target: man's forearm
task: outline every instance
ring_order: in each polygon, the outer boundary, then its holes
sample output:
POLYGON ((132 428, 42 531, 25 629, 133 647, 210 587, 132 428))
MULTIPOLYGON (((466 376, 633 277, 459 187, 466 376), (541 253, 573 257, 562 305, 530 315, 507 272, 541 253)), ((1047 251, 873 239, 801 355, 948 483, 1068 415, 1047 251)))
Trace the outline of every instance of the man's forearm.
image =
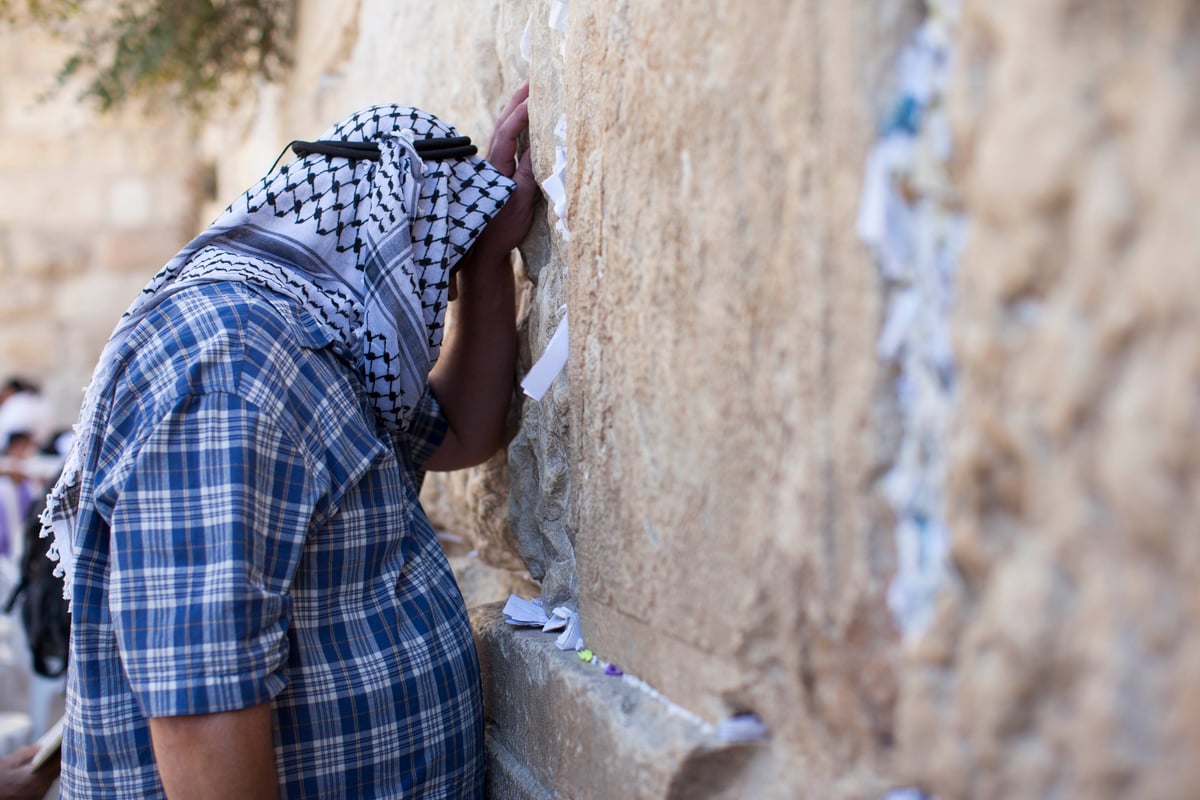
POLYGON ((429 381, 450 427, 445 441, 424 466, 429 469, 455 469, 480 463, 503 444, 504 426, 511 400, 516 355, 515 302, 510 253, 527 234, 533 219, 533 204, 536 188, 530 151, 519 154, 519 140, 528 127, 528 105, 529 85, 527 81, 515 92, 497 120, 486 160, 515 183, 511 196, 477 240, 472 253, 457 278, 457 297, 452 330, 429 381))
POLYGON ((483 249, 473 254, 458 276, 458 294, 452 327, 437 366, 429 378, 449 425, 448 442, 426 466, 431 469, 450 469, 473 465, 487 458, 503 444, 504 427, 511 398, 516 355, 515 296, 510 254, 483 249))
POLYGON ((267 703, 242 710, 203 715, 156 718, 149 720, 155 757, 166 794, 170 800, 227 800, 232 797, 250 800, 277 800, 279 793, 274 754, 272 704, 267 703))

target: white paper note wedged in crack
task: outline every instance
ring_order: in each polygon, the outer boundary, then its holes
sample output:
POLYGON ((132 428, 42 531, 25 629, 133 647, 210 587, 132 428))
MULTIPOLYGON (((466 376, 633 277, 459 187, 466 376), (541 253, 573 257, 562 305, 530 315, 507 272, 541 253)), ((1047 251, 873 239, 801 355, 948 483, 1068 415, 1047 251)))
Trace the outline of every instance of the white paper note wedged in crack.
POLYGON ((569 352, 568 329, 568 316, 564 313, 557 328, 543 354, 527 373, 521 384, 523 392, 533 400, 539 401, 566 365, 569 352))

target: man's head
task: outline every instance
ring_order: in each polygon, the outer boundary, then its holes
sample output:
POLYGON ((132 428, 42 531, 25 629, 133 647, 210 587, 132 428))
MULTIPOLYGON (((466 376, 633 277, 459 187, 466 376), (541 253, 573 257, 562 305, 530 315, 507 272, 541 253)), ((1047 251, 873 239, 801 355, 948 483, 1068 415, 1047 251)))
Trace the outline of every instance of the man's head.
POLYGON ((12 431, 8 436, 4 444, 3 455, 12 458, 26 458, 35 455, 37 450, 32 434, 26 431, 12 431))

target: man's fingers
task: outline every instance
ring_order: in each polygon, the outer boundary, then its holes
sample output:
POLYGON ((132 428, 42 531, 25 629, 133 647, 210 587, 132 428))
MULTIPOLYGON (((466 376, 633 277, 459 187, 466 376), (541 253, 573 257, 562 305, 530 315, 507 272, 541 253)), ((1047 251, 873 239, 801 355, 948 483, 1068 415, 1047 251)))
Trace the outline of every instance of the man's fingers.
POLYGON ((499 128, 516 107, 526 100, 529 95, 530 85, 527 79, 510 98, 508 102, 497 118, 496 128, 499 128))
POLYGON ((510 98, 508 103, 497 118, 489 146, 489 152, 499 139, 502 131, 516 111, 527 101, 529 93, 529 85, 527 80, 510 98))
POLYGON ((529 115, 528 100, 519 104, 505 120, 498 130, 501 141, 516 141, 522 132, 527 129, 529 122, 529 115))
POLYGON ((507 176, 511 177, 517 149, 516 139, 528 124, 528 99, 530 87, 527 79, 510 98, 507 104, 498 117, 489 145, 487 160, 507 176))
POLYGON ((534 180, 533 168, 531 154, 531 150, 527 149, 521 156, 518 163, 515 178, 519 186, 524 185, 533 186, 534 180))
POLYGON ((516 165, 515 161, 517 152, 519 135, 527 128, 529 115, 527 101, 522 101, 512 112, 496 129, 488 156, 488 161, 506 176, 511 177, 514 173, 516 165))
POLYGON ((32 761, 39 749, 37 744, 27 745, 13 752, 9 757, 4 760, 14 766, 22 766, 32 761))

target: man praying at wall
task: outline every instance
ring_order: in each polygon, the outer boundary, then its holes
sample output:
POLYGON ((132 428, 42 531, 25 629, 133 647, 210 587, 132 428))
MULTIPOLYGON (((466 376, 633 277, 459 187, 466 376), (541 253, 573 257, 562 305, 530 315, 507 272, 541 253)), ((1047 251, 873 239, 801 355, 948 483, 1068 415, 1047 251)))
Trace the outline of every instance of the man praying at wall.
POLYGON ((486 161, 449 125, 422 110, 390 105, 364 109, 335 126, 316 142, 293 143, 298 156, 245 193, 157 275, 125 314, 105 349, 85 399, 77 443, 47 511, 73 610, 62 779, 65 798, 480 798, 483 784, 483 724, 478 663, 461 596, 418 498, 423 471, 476 465, 500 447, 512 390, 516 345, 510 253, 530 227, 535 186, 528 154, 517 160, 517 139, 527 127, 527 85, 513 97, 497 122, 486 161), (456 301, 455 325, 442 346, 447 302, 456 301))

